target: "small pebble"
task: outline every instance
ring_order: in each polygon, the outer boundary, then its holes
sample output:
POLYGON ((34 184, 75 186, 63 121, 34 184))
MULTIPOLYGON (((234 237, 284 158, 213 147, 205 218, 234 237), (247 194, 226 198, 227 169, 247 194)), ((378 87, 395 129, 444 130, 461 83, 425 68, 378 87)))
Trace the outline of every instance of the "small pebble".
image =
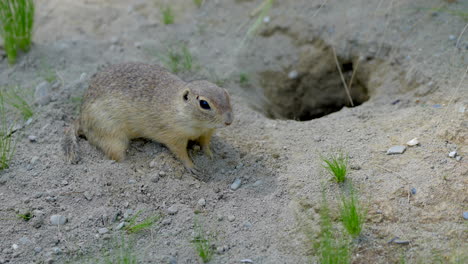
POLYGON ((234 215, 229 215, 228 217, 228 221, 231 222, 232 222, 236 219, 234 215))
POLYGON ((24 245, 27 244, 31 243, 31 240, 30 239, 26 237, 23 237, 19 239, 20 243, 24 245))
POLYGON ((447 155, 451 158, 455 158, 457 155, 457 151, 456 150, 451 152, 447 155))
POLYGON ((463 212, 463 218, 466 220, 468 220, 468 211, 464 211, 466 212, 463 212))
POLYGON ((291 79, 296 79, 298 76, 298 72, 295 70, 292 71, 288 73, 288 78, 291 79))
POLYGON ((20 247, 16 244, 13 244, 12 247, 13 250, 16 250, 20 247))
POLYGON ((164 226, 165 225, 170 225, 172 221, 170 218, 167 218, 165 219, 160 223, 164 226))
POLYGON ((254 262, 250 259, 243 259, 239 262, 244 263, 252 263, 254 262))
POLYGON ((125 222, 122 222, 118 224, 115 229, 118 230, 122 229, 125 225, 125 222))
POLYGON ((36 253, 40 253, 42 250, 42 248, 40 247, 35 247, 34 250, 36 253))
POLYGON ((449 40, 455 40, 456 38, 456 36, 454 35, 449 35, 449 40))
POLYGON ((409 146, 414 146, 419 145, 419 142, 417 138, 414 138, 412 139, 405 144, 409 146))
POLYGON ((35 156, 31 159, 30 164, 35 164, 39 159, 39 157, 35 156))
POLYGON ((159 174, 159 176, 163 177, 167 175, 166 174, 164 171, 160 171, 159 174))
POLYGON ((216 250, 218 254, 220 254, 224 253, 224 247, 217 247, 216 250))
POLYGON ((84 194, 85 199, 89 201, 92 200, 92 195, 87 191, 85 191, 84 194))
POLYGON ((455 161, 461 161, 462 157, 457 155, 455 159, 457 160, 455 161))
POLYGON ((242 182, 241 179, 237 178, 231 185, 230 187, 232 190, 236 190, 240 187, 242 182))
POLYGON ((150 162, 149 167, 152 168, 156 167, 157 166, 157 162, 153 160, 153 161, 150 162))
POLYGON ((67 222, 67 218, 61 215, 53 215, 50 217, 50 221, 52 225, 63 225, 67 222))
POLYGON ((198 205, 201 206, 205 206, 206 204, 206 200, 204 198, 200 198, 202 199, 198 200, 198 205))
POLYGON ((178 210, 177 206, 174 205, 170 207, 167 209, 167 212, 171 215, 175 215, 178 211, 178 210))
POLYGON ((50 96, 50 88, 51 90, 50 84, 46 81, 42 82, 40 84, 36 86, 35 91, 34 98, 35 96, 35 104, 42 106, 43 106, 49 103, 51 99, 50 96))
POLYGON ((405 146, 394 146, 389 149, 388 150, 386 154, 389 155, 397 154, 401 154, 405 152, 406 148, 405 146))
POLYGON ((61 254, 62 250, 58 247, 54 247, 53 249, 52 247, 52 252, 57 255, 61 254))
POLYGON ((417 191, 416 188, 411 188, 411 194, 414 195, 418 192, 417 191))
POLYGON ((105 234, 109 232, 108 228, 100 228, 99 230, 98 228, 98 233, 101 234, 105 234))
POLYGON ((263 19, 264 24, 265 23, 269 23, 270 21, 270 17, 269 16, 265 16, 263 19))
POLYGON ((37 137, 33 135, 29 135, 28 138, 30 142, 36 142, 37 141, 37 137))

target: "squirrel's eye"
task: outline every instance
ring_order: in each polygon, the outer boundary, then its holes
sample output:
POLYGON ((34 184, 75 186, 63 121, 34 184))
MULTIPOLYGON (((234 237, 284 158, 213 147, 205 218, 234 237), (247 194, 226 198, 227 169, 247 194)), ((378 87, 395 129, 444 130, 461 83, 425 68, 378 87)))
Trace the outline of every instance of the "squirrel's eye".
POLYGON ((211 109, 209 104, 208 102, 204 100, 200 100, 200 107, 207 110, 211 109))

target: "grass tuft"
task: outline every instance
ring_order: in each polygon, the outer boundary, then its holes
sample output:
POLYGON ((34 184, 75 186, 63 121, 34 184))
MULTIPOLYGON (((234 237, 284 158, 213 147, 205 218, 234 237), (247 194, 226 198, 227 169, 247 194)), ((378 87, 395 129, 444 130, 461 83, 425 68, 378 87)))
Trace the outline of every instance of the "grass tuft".
POLYGON ((239 76, 239 84, 243 87, 248 86, 250 79, 249 81, 249 77, 247 73, 240 73, 239 76))
POLYGON ((14 154, 15 150, 16 143, 14 142, 12 132, 13 134, 13 126, 9 126, 7 120, 6 115, 7 117, 4 101, 4 94, 0 90, 0 171, 9 168, 9 164, 14 154))
POLYGON ((9 89, 4 92, 4 99, 7 104, 13 107, 18 110, 21 114, 24 120, 28 120, 30 118, 34 115, 34 112, 32 107, 25 98, 28 96, 18 87, 14 87, 9 89))
POLYGON ((163 23, 166 25, 173 24, 175 19, 174 14, 171 7, 170 6, 166 6, 162 11, 163 17, 163 23))
POLYGON ((34 12, 35 8, 33 0, 0 0, 0 35, 3 39, 5 51, 7 55, 10 64, 15 64, 18 50, 28 51, 31 45, 32 32, 34 21, 34 12))
POLYGON ((191 241, 193 244, 198 254, 201 258, 204 263, 210 262, 214 254, 214 249, 211 244, 213 243, 210 241, 211 237, 206 235, 205 231, 204 231, 202 226, 196 221, 194 227, 195 235, 192 241, 191 241))
POLYGON ((320 230, 319 234, 318 239, 314 246, 318 252, 319 263, 323 264, 350 263, 350 250, 349 245, 343 235, 337 237, 334 232, 328 202, 325 195, 325 190, 322 193, 322 203, 320 211, 320 230))
POLYGON ((104 247, 96 256, 78 256, 75 258, 64 262, 66 263, 81 264, 135 264, 139 263, 138 261, 137 254, 134 248, 134 243, 126 240, 123 235, 120 241, 116 241, 113 239, 109 246, 104 247))
POLYGON ((27 222, 28 221, 31 219, 32 219, 33 216, 31 212, 27 212, 24 214, 17 214, 17 216, 18 218, 23 220, 27 222))
POLYGON ((188 72, 192 71, 195 67, 194 58, 187 46, 188 45, 182 44, 180 45, 176 45, 173 47, 169 47, 163 52, 156 52, 149 50, 149 52, 156 56, 161 62, 164 66, 174 73, 184 72, 188 72))
POLYGON ((342 195, 341 198, 340 210, 341 218, 344 227, 353 238, 359 236, 362 230, 364 222, 366 217, 366 211, 362 208, 356 193, 352 186, 350 185, 349 195, 342 195))
POLYGON ((340 153, 338 154, 334 154, 328 157, 326 157, 322 156, 321 158, 324 163, 326 163, 322 166, 333 176, 334 176, 335 181, 340 183, 345 181, 348 169, 348 156, 344 154, 340 153))
POLYGON ((128 223, 125 227, 125 230, 129 233, 136 233, 149 228, 155 224, 161 217, 159 214, 145 218, 144 220, 138 223, 136 222, 137 218, 141 213, 143 211, 139 211, 131 218, 130 218, 128 223))
POLYGON ((193 0, 194 4, 199 8, 203 5, 204 0, 193 0))

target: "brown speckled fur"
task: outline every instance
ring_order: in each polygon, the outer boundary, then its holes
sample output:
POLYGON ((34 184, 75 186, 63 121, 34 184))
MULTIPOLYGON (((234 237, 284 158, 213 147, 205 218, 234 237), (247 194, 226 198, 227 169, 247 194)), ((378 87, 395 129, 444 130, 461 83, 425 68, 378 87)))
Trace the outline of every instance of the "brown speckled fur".
POLYGON ((190 139, 199 142, 204 151, 208 156, 213 157, 209 147, 210 140, 215 128, 230 124, 233 118, 228 91, 206 81, 185 82, 162 67, 140 63, 125 63, 111 66, 95 75, 92 79, 83 99, 80 116, 73 128, 67 130, 63 146, 67 159, 72 163, 76 163, 79 159, 76 136, 83 135, 94 145, 101 149, 109 158, 119 161, 123 160, 130 140, 134 138, 148 138, 164 144, 181 160, 189 171, 196 173, 196 169, 187 152, 187 144, 190 139), (207 110, 200 107, 200 99, 208 102, 211 109, 207 110))

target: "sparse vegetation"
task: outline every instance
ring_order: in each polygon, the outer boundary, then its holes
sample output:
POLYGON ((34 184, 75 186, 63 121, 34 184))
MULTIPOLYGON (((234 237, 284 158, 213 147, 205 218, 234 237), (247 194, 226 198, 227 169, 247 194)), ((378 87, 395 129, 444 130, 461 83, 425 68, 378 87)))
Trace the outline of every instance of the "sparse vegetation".
POLYGON ((17 217, 25 221, 29 221, 33 216, 31 212, 27 212, 23 214, 17 214, 17 217))
POLYGON ((21 114, 24 120, 31 118, 34 114, 33 108, 26 98, 28 97, 26 93, 21 89, 18 87, 13 87, 4 90, 4 97, 5 103, 9 105, 18 110, 21 114))
POLYGON ((193 0, 194 4, 199 8, 203 5, 204 0, 193 0))
POLYGON ((340 153, 338 154, 334 154, 327 157, 322 156, 321 158, 324 163, 326 164, 322 166, 333 176, 334 176, 335 181, 340 183, 345 181, 346 179, 347 172, 348 168, 348 156, 344 154, 340 153))
POLYGON ((113 241, 109 247, 107 247, 99 253, 101 255, 90 257, 80 257, 72 261, 65 263, 96 264, 138 264, 138 259, 132 243, 126 240, 123 235, 119 241, 113 241))
POLYGON ((356 237, 360 235, 365 221, 366 213, 362 207, 358 198, 356 192, 351 184, 349 190, 349 195, 342 195, 341 198, 340 210, 341 218, 344 227, 352 237, 356 237))
POLYGON ((12 134, 13 130, 13 126, 8 123, 6 111, 4 101, 4 95, 2 91, 0 91, 0 171, 8 168, 15 151, 15 142, 12 134))
POLYGON ((198 254, 201 258, 204 263, 210 262, 214 254, 214 249, 212 246, 212 242, 210 241, 213 237, 206 235, 205 231, 204 231, 202 226, 196 220, 194 227, 195 235, 192 241, 191 241, 193 244, 198 254))
POLYGON ((350 263, 350 250, 349 245, 344 235, 341 234, 337 236, 337 232, 334 232, 333 224, 331 219, 329 206, 324 191, 322 193, 322 204, 320 210, 320 230, 317 241, 314 246, 317 251, 320 264, 350 263))
POLYGON ((195 68, 194 63, 195 60, 187 46, 188 45, 183 44, 179 45, 175 45, 174 47, 168 47, 163 53, 159 52, 154 52, 148 51, 157 57, 163 64, 167 68, 174 73, 187 72, 191 71, 195 68))
POLYGON ((41 77, 46 81, 50 83, 52 83, 57 80, 57 75, 56 71, 52 68, 53 67, 44 61, 43 62, 42 60, 41 67, 38 73, 40 77, 41 77))
POLYGON ((148 217, 138 223, 136 221, 138 217, 141 213, 141 211, 138 211, 134 216, 129 219, 128 223, 125 227, 125 230, 129 233, 136 233, 143 230, 147 229, 154 225, 161 217, 159 214, 148 217))
POLYGON ((240 73, 239 76, 239 84, 242 86, 247 86, 249 83, 249 76, 245 73, 240 73))
POLYGON ((170 6, 166 6, 162 11, 163 17, 163 23, 166 25, 173 24, 174 22, 174 14, 171 7, 170 6))
POLYGON ((10 64, 15 64, 18 50, 27 51, 29 50, 31 44, 32 32, 34 21, 34 12, 35 8, 33 0, 0 0, 0 35, 3 39, 5 51, 7 55, 10 64))

